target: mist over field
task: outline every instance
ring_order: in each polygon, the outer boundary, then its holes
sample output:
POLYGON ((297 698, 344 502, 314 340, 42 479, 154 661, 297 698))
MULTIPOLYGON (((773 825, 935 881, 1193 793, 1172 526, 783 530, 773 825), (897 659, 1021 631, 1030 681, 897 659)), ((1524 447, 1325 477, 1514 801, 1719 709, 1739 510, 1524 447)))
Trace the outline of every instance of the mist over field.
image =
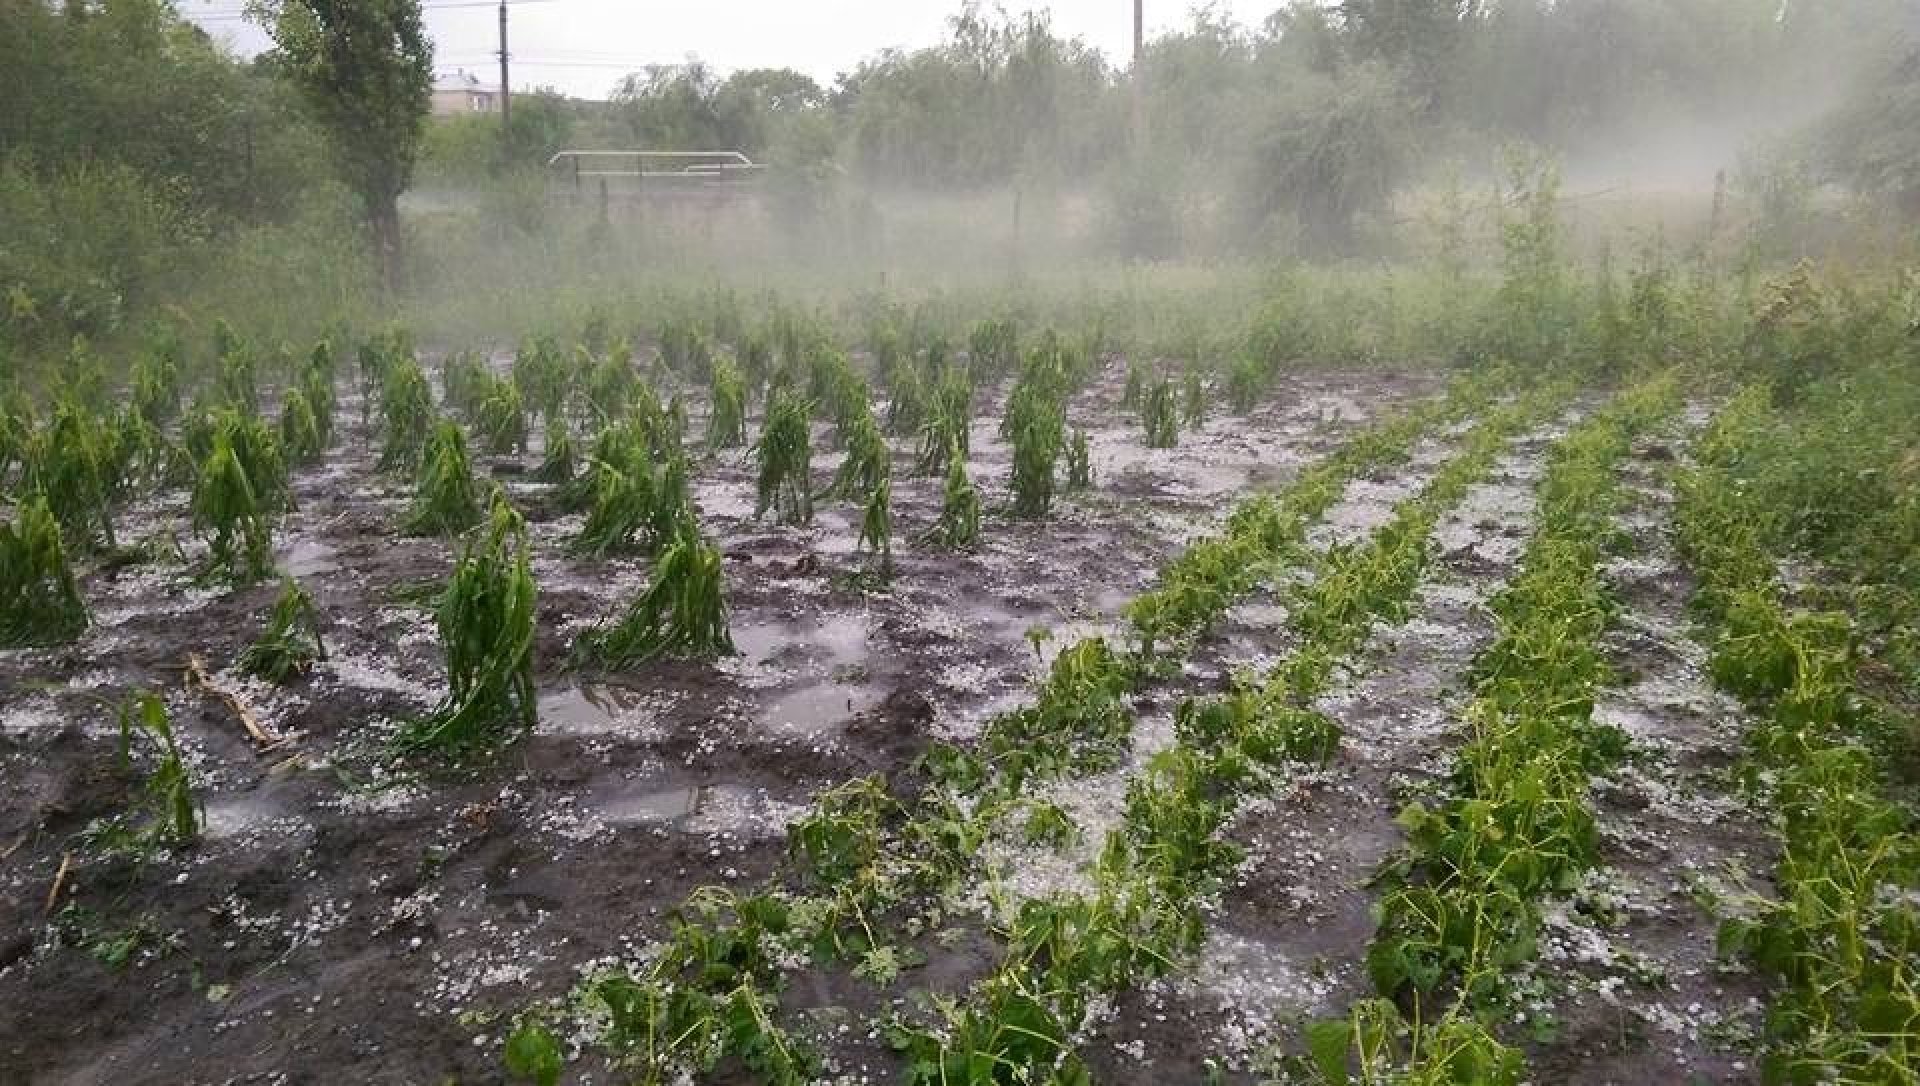
POLYGON ((827 1086, 1320 1086, 1915 1085, 1920 1037, 1920 13, 1914 0, 1371 0, 1038 6, 587 0, 0 0, 0 983, 0 1084, 450 1083, 827 1086))

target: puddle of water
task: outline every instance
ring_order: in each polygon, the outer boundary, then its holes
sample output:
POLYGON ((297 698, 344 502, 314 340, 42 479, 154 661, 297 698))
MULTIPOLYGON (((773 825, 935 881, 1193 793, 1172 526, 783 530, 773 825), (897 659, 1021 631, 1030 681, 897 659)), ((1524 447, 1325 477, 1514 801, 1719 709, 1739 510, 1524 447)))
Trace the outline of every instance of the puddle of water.
POLYGON ((660 790, 635 790, 624 793, 596 805, 597 814, 606 822, 615 825, 650 824, 670 822, 692 815, 699 808, 704 786, 693 786, 660 790))
POLYGON ((799 653, 811 656, 816 648, 824 653, 827 670, 863 663, 868 657, 866 616, 857 614, 836 614, 824 617, 817 626, 810 629, 800 624, 779 622, 739 624, 730 631, 736 650, 752 663, 765 663, 777 655, 799 653))
POLYGON ((537 702, 537 716, 542 725, 558 732, 595 734, 611 731, 642 722, 643 711, 648 708, 648 698, 639 691, 619 685, 600 683, 584 683, 542 693, 537 702))
POLYGON ((878 704, 880 697, 871 687, 835 682, 825 682, 806 686, 777 698, 761 712, 761 721, 773 730, 786 733, 813 735, 829 731, 845 723, 855 715, 878 704))
POLYGON ((276 552, 276 563, 283 572, 292 578, 303 578, 338 571, 341 567, 335 559, 336 553, 335 548, 316 540, 296 540, 276 552))

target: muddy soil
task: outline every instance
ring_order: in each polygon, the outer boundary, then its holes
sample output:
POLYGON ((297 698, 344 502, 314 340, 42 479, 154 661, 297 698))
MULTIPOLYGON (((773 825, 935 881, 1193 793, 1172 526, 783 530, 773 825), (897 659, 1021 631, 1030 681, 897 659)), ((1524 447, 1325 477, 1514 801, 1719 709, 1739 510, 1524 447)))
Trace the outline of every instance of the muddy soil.
MULTIPOLYGON (((895 578, 883 588, 863 587, 853 546, 858 509, 825 505, 810 528, 776 527, 752 517, 752 467, 738 451, 699 460, 694 484, 704 526, 724 550, 735 655, 713 663, 664 663, 617 674, 578 673, 567 664, 573 638, 616 612, 647 580, 643 559, 579 560, 563 549, 579 520, 558 515, 546 489, 524 479, 539 450, 489 464, 532 522, 540 598, 539 725, 494 762, 453 770, 392 762, 385 741, 438 700, 443 681, 430 598, 453 561, 448 543, 396 535, 409 487, 375 470, 376 441, 343 384, 340 440, 324 464, 297 474, 298 509, 277 534, 282 567, 310 589, 327 618, 327 661, 281 688, 238 676, 229 665, 260 630, 277 585, 229 591, 196 586, 180 561, 84 570, 95 625, 76 645, 0 656, 0 1083, 426 1082, 499 1080, 496 1015, 564 992, 587 962, 633 958, 665 931, 666 915, 699 885, 758 887, 781 869, 786 824, 820 789, 866 774, 900 772, 933 736, 963 737, 1023 694, 1038 665, 1025 631, 1099 626, 1188 540, 1215 525, 1247 487, 1280 483, 1362 423, 1439 388, 1435 376, 1328 372, 1289 379, 1251 416, 1218 417, 1170 451, 1145 450, 1137 422, 1118 409, 1119 365, 1070 412, 1092 435, 1095 491, 1063 498, 1048 522, 1013 522, 1000 513, 1012 453, 995 435, 998 396, 983 407, 968 465, 990 514, 980 550, 946 555, 914 544, 939 513, 940 479, 913 479, 907 449, 895 460, 895 578), (132 859, 99 844, 100 828, 128 814, 138 779, 117 763, 114 705, 143 688, 164 695, 205 808, 206 834, 194 847, 132 859), (182 681, 192 657, 278 741, 256 745, 229 704, 182 681)), ((120 535, 137 542, 189 537, 184 493, 162 493, 128 510, 120 535)), ((813 471, 823 485, 836 459, 820 435, 813 471)), ((789 994, 798 1006, 838 1001, 828 992, 789 994)))

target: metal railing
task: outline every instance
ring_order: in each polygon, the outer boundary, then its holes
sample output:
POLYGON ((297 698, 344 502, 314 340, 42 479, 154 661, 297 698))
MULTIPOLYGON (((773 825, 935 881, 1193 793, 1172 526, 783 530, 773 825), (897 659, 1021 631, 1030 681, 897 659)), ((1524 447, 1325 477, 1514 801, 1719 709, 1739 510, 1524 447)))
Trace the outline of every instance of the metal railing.
POLYGON ((765 171, 765 166, 754 162, 741 151, 589 150, 564 150, 554 154, 547 165, 552 173, 572 180, 578 188, 590 179, 606 182, 619 182, 638 186, 654 182, 712 184, 737 183, 755 180, 765 171))

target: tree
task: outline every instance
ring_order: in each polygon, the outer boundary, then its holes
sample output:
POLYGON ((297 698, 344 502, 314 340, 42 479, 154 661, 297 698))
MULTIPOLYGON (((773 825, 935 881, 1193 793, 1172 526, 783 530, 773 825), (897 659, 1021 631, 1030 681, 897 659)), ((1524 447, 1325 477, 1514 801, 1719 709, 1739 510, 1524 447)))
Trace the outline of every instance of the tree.
POLYGON ((1909 219, 1920 221, 1920 124, 1920 43, 1909 43, 1893 60, 1882 64, 1855 87, 1839 108, 1820 123, 1817 138, 1828 168, 1858 191, 1887 200, 1909 219))
POLYGON ((1255 131, 1251 159, 1252 176, 1245 188, 1252 225, 1262 227, 1277 215, 1292 216, 1307 247, 1323 251, 1339 251, 1351 243, 1357 217, 1384 209, 1412 162, 1415 144, 1407 101, 1395 73, 1379 65, 1362 63, 1329 78, 1302 72, 1277 89, 1255 131))
POLYGON ((301 90, 333 141, 344 178, 360 198, 380 256, 384 280, 390 290, 397 284, 400 241, 398 198, 410 182, 431 100, 432 48, 424 31, 419 0, 250 0, 249 14, 269 31, 278 49, 278 61, 301 90))

